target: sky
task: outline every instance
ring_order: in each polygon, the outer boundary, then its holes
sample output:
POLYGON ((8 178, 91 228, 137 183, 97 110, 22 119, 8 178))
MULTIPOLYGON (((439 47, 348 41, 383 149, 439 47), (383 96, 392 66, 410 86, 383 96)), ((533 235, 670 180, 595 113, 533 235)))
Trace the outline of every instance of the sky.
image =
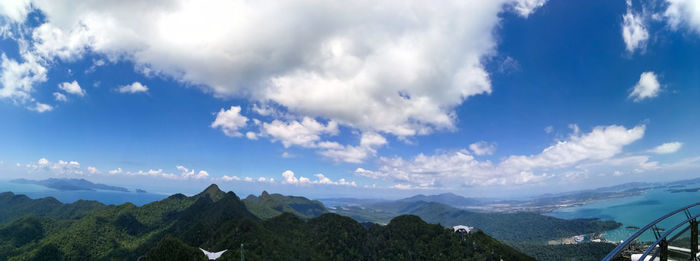
POLYGON ((417 194, 453 193, 480 197, 514 197, 579 190, 639 181, 669 181, 699 177, 700 81, 700 2, 692 0, 607 1, 521 0, 412 1, 402 0, 341 2, 306 0, 238 1, 205 1, 175 0, 110 2, 49 0, 0 1, 0 179, 84 178, 88 180, 163 193, 194 193, 213 183, 240 194, 259 194, 262 190, 313 197, 397 198, 417 194))

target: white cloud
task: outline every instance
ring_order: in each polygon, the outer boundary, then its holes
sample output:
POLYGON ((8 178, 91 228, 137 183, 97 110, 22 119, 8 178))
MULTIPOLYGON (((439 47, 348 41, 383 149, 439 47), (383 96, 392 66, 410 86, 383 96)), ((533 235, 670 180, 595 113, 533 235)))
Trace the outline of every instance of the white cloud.
POLYGON ((376 133, 369 132, 362 134, 359 146, 346 145, 342 145, 336 142, 322 142, 318 144, 318 147, 323 149, 318 152, 322 155, 335 161, 340 161, 352 163, 360 163, 368 157, 376 155, 377 149, 387 143, 386 139, 382 136, 376 133))
POLYGON ((101 172, 100 170, 95 167, 92 166, 88 166, 87 169, 88 173, 91 174, 100 174, 101 172))
MULTIPOLYGON (((428 156, 421 153, 408 161, 400 157, 386 158, 380 158, 381 164, 377 172, 360 168, 356 169, 355 174, 372 178, 380 178, 392 180, 404 184, 411 184, 413 188, 424 188, 466 185, 489 185, 498 184, 502 185, 532 183, 540 182, 554 177, 554 172, 561 172, 572 167, 606 161, 621 153, 623 147, 643 137, 646 127, 642 125, 627 129, 621 126, 613 125, 595 127, 590 133, 579 134, 576 130, 566 141, 560 141, 544 149, 541 153, 528 156, 511 156, 496 164, 489 161, 477 161, 466 149, 452 152, 444 152, 428 156)), ((648 167, 655 164, 647 162, 647 158, 643 161, 635 161, 637 166, 644 166, 648 167)))
POLYGON ((309 117, 304 117, 301 122, 295 120, 288 122, 284 122, 279 120, 275 120, 269 123, 263 123, 261 130, 263 135, 270 136, 274 140, 280 141, 286 149, 287 148, 293 145, 309 148, 316 147, 316 143, 321 139, 320 135, 324 134, 335 135, 339 133, 337 122, 331 121, 325 125, 309 117))
POLYGON ((25 20, 28 13, 29 12, 30 0, 17 0, 13 1, 0 1, 0 16, 4 16, 7 17, 15 22, 22 22, 25 20))
POLYGON ((301 179, 297 178, 294 173, 294 172, 290 170, 287 170, 282 173, 283 178, 284 178, 282 182, 288 184, 301 184, 308 183, 309 181, 307 178, 301 177, 301 179))
POLYGON ((113 175, 118 174, 124 173, 122 172, 124 171, 120 168, 119 168, 112 170, 108 171, 108 173, 113 175))
POLYGON ((79 25, 71 28, 70 31, 65 31, 57 27, 50 23, 44 23, 33 30, 32 35, 34 42, 32 52, 45 59, 50 60, 57 57, 65 61, 73 61, 82 57, 89 45, 91 36, 85 25, 79 25))
POLYGON ((195 170, 193 169, 191 170, 183 166, 179 165, 175 168, 181 172, 179 176, 180 178, 189 179, 202 179, 209 178, 209 175, 207 171, 201 170, 195 174, 195 170))
POLYGON ((54 92, 53 94, 55 98, 56 101, 60 101, 65 102, 67 101, 67 97, 63 94, 59 92, 54 92))
POLYGON ((68 175, 75 174, 79 175, 84 173, 80 165, 77 161, 66 161, 60 160, 57 162, 51 162, 45 158, 41 158, 35 163, 30 163, 25 166, 30 170, 36 171, 39 170, 48 171, 54 174, 64 175, 68 175))
MULTIPOLYGON (((211 128, 219 128, 223 131, 225 135, 232 137, 239 137, 243 135, 238 129, 245 127, 247 123, 248 118, 240 114, 241 110, 240 106, 232 106, 227 110, 222 109, 217 113, 215 121, 211 124, 211 128)), ((253 139, 250 135, 247 137, 253 139)))
POLYGON ((0 16, 4 16, 7 17, 15 22, 19 22, 20 23, 24 21, 26 17, 29 12, 30 0, 14 0, 10 1, 0 1, 0 16))
POLYGON ((631 0, 627 0, 627 11, 625 15, 623 15, 622 30, 622 35, 626 46, 626 50, 631 53, 639 49, 644 49, 647 41, 649 37, 649 34, 645 25, 643 19, 640 14, 637 14, 632 11, 631 0))
POLYGON ((396 184, 390 187, 392 188, 404 190, 413 189, 415 188, 411 185, 409 184, 396 184))
POLYGON ((668 142, 670 143, 665 143, 658 146, 651 150, 651 152, 653 152, 657 154, 668 154, 676 152, 682 147, 683 143, 679 142, 668 142))
POLYGON ((628 98, 632 98, 636 102, 642 101, 642 100, 658 96, 661 86, 657 79, 657 77, 654 72, 645 72, 641 74, 639 82, 635 85, 628 98))
POLYGON ((354 187, 358 185, 353 181, 347 181, 342 178, 337 181, 333 181, 329 178, 322 174, 321 173, 313 175, 317 177, 317 180, 311 180, 305 177, 301 176, 298 179, 295 175, 291 170, 287 170, 282 173, 283 178, 282 182, 283 184, 306 185, 310 184, 333 185, 339 185, 352 186, 354 187))
POLYGON ((225 181, 240 181, 241 179, 239 177, 235 176, 231 176, 223 175, 221 179, 225 181))
POLYGON ((668 6, 663 15, 667 19, 670 26, 675 30, 682 26, 686 26, 700 35, 700 2, 695 0, 666 0, 668 6))
POLYGON ((147 92, 148 90, 147 86, 143 85, 139 82, 133 82, 132 84, 126 85, 125 85, 118 87, 118 91, 121 93, 131 93, 131 94, 143 92, 147 92))
POLYGON ((37 102, 31 107, 27 107, 31 110, 41 113, 54 110, 53 109, 53 107, 51 105, 45 104, 38 102, 37 102))
POLYGON ((58 85, 60 89, 66 92, 67 93, 79 96, 84 96, 85 92, 76 81, 71 81, 73 82, 64 82, 58 85))
MULTIPOLYGON (((49 60, 56 57, 68 61, 79 58, 87 51, 102 55, 110 61, 127 60, 134 63, 137 71, 147 74, 173 78, 187 84, 201 87, 217 96, 243 96, 257 102, 281 108, 299 118, 306 117, 322 119, 361 130, 404 136, 427 134, 436 130, 453 129, 455 120, 454 109, 471 96, 491 93, 490 77, 481 62, 495 54, 496 44, 493 33, 499 22, 499 13, 512 6, 523 17, 544 4, 544 0, 449 1, 437 6, 430 2, 411 0, 328 2, 277 0, 272 2, 167 0, 155 2, 132 2, 107 5, 91 1, 36 0, 30 5, 45 14, 46 23, 34 28, 31 48, 32 52, 49 60)), ((2 14, 20 19, 29 7, 21 4, 2 14)))
POLYGON ((374 171, 367 170, 363 168, 358 168, 353 172, 356 174, 361 176, 368 177, 374 179, 383 178, 381 177, 385 177, 388 175, 386 173, 374 171))
POLYGON ((257 134, 257 133, 249 131, 247 132, 246 133, 246 137, 251 140, 256 140, 258 139, 257 134))
POLYGON ((515 3, 514 8, 517 12, 519 14, 524 17, 527 17, 532 13, 538 8, 544 5, 547 1, 548 0, 516 0, 515 3))
POLYGON ((47 81, 47 70, 41 63, 37 57, 28 53, 24 53, 22 57, 25 61, 21 63, 15 60, 7 58, 7 57, 3 52, 1 58, 2 62, 0 66, 1 67, 0 76, 0 82, 3 86, 0 90, 0 98, 9 98, 18 101, 26 101, 31 100, 31 93, 35 84, 41 83, 47 81))
POLYGON ((490 144, 484 141, 480 141, 469 145, 469 148, 474 154, 479 155, 491 155, 495 152, 496 148, 495 144, 490 144))

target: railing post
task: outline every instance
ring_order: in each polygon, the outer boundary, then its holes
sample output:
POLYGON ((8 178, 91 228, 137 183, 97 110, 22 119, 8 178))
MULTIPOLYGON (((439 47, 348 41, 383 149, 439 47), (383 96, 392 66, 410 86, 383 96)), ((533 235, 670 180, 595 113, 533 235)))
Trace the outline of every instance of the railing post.
POLYGON ((665 238, 659 242, 660 253, 659 258, 660 256, 660 261, 668 261, 668 243, 666 239, 665 238))
POLYGON ((697 219, 693 219, 690 223, 691 229, 691 242, 690 240, 691 245, 690 248, 691 256, 694 261, 697 256, 698 250, 698 223, 697 219))

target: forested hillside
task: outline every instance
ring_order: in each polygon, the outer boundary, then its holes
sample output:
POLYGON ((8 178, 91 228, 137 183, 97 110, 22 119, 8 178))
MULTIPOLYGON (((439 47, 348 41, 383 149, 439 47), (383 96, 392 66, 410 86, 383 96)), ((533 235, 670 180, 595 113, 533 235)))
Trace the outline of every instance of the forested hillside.
POLYGON ((76 208, 76 204, 62 204, 49 199, 32 200, 21 196, 2 194, 4 198, 0 203, 0 215, 9 221, 0 226, 0 260, 134 260, 141 258, 148 260, 204 260, 204 255, 197 251, 199 247, 212 251, 228 250, 221 260, 238 260, 242 243, 247 260, 502 260, 530 260, 532 259, 480 232, 461 236, 439 225, 429 224, 414 216, 398 216, 385 226, 361 224, 350 218, 334 214, 326 214, 305 220, 287 212, 262 220, 248 210, 243 202, 232 192, 224 193, 213 184, 201 193, 191 197, 179 194, 139 207, 132 204, 108 205, 80 203, 86 208, 76 208))
POLYGON ((250 211, 258 217, 262 219, 266 219, 277 216, 283 213, 291 213, 303 218, 310 218, 317 217, 324 213, 328 212, 327 210, 321 202, 314 200, 310 200, 304 197, 290 196, 286 196, 279 194, 270 194, 266 191, 263 191, 259 197, 252 195, 250 195, 242 201, 250 211))

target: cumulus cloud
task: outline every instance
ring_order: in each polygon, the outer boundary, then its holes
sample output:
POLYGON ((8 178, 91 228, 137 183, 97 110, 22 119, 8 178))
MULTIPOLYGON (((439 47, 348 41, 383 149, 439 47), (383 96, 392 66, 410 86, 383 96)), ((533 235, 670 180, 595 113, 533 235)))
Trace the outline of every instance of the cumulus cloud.
POLYGON ((26 17, 29 12, 30 0, 17 0, 13 1, 4 1, 0 2, 0 16, 4 16, 7 17, 15 22, 23 22, 26 18, 26 17))
POLYGON ((50 172, 54 174, 64 175, 77 174, 84 174, 79 162, 75 161, 66 161, 60 160, 56 162, 52 162, 45 158, 41 158, 36 162, 27 164, 26 167, 30 170, 35 171, 39 170, 46 171, 50 172))
POLYGON ((110 61, 127 60, 134 63, 137 70, 145 74, 171 77, 183 83, 201 87, 217 96, 243 96, 258 102, 278 106, 299 117, 319 118, 362 130, 405 136, 425 134, 438 130, 455 128, 454 109, 471 96, 491 93, 491 83, 482 61, 495 53, 494 29, 499 24, 499 14, 505 8, 512 8, 525 17, 544 4, 544 0, 447 1, 438 6, 428 2, 409 0, 334 2, 305 2, 282 0, 265 3, 245 1, 204 1, 170 0, 154 2, 131 2, 106 5, 92 1, 36 0, 29 4, 25 1, 2 9, 2 14, 21 22, 31 7, 45 14, 45 22, 32 30, 31 52, 48 60, 56 58, 69 61, 90 52, 105 56, 110 61))
POLYGON ((543 6, 547 1, 548 0, 516 0, 514 6, 515 11, 519 14, 524 17, 528 17, 531 14, 538 8, 543 6))
POLYGON ((642 100, 656 97, 659 94, 661 87, 660 83, 658 82, 656 74, 653 72, 645 72, 642 73, 638 82, 634 87, 632 91, 629 95, 629 98, 633 99, 636 102, 642 101, 642 100))
POLYGON ((221 177, 222 180, 227 181, 238 181, 242 180, 240 178, 236 176, 231 176, 225 175, 221 177))
POLYGON ((132 84, 120 86, 117 90, 121 93, 129 93, 133 94, 136 93, 147 92, 148 90, 147 86, 143 85, 139 82, 133 82, 132 84))
POLYGON ((65 82, 58 84, 59 88, 67 93, 79 96, 84 96, 85 92, 76 81, 71 81, 73 82, 65 82))
MULTIPOLYGON (((628 129, 622 126, 612 125, 595 127, 591 132, 582 134, 576 131, 566 140, 558 142, 546 148, 538 154, 526 156, 515 155, 507 158, 496 164, 489 161, 478 161, 466 150, 439 153, 432 155, 420 154, 409 160, 400 157, 380 158, 381 163, 379 169, 375 171, 359 168, 355 170, 355 174, 372 178, 381 178, 395 181, 403 185, 409 184, 413 188, 427 188, 459 185, 470 186, 474 185, 515 184, 536 183, 554 177, 554 172, 560 171, 586 164, 609 160, 620 154, 625 146, 643 137, 646 127, 642 125, 628 129)), ((643 165, 646 161, 642 162, 636 161, 637 165, 643 165)))
POLYGON ((114 175, 123 173, 123 170, 120 168, 116 168, 118 169, 115 169, 108 171, 108 173, 114 175))
POLYGON ((339 179, 338 181, 334 181, 324 175, 320 173, 315 175, 318 178, 315 180, 311 180, 305 177, 301 176, 297 178, 294 172, 290 170, 287 170, 282 173, 283 178, 282 183, 287 184, 302 185, 315 184, 330 185, 334 185, 357 186, 357 184, 353 181, 347 181, 343 178, 339 179))
POLYGON ((16 101, 25 102, 31 100, 31 93, 35 84, 41 83, 47 81, 47 69, 42 65, 40 60, 35 56, 25 52, 22 56, 24 60, 23 62, 19 62, 13 59, 8 58, 4 53, 0 56, 1 61, 0 80, 2 87, 0 90, 0 98, 8 98, 16 101))
POLYGON ((627 0, 627 12, 623 15, 622 30, 622 35, 626 46, 626 50, 631 53, 639 49, 643 50, 647 41, 649 37, 649 34, 642 18, 641 15, 633 12, 631 0, 627 0))
POLYGON ((92 166, 88 166, 87 169, 88 173, 91 174, 100 174, 101 172, 100 170, 95 167, 92 166))
POLYGON ((368 157, 376 155, 377 149, 387 143, 386 139, 382 136, 376 133, 369 132, 362 134, 359 146, 347 145, 342 145, 336 142, 322 142, 317 145, 321 149, 320 154, 335 161, 338 161, 354 163, 360 163, 368 157))
POLYGON ((682 26, 686 26, 690 29, 700 34, 700 2, 693 0, 666 0, 667 5, 668 4, 667 8, 662 15, 667 19, 670 26, 675 30, 682 26))
POLYGON ((66 95, 63 94, 59 92, 54 92, 53 94, 56 101, 66 102, 67 100, 67 99, 66 95))
POLYGON ((676 152, 682 148, 683 143, 679 142, 668 142, 670 143, 665 143, 658 146, 651 150, 651 152, 653 152, 657 154, 668 154, 676 152))
POLYGON ((480 141, 469 145, 469 149, 476 155, 491 155, 495 152, 496 148, 494 144, 490 144, 484 141, 480 141))
MULTIPOLYGON (((248 121, 248 118, 242 115, 240 106, 232 106, 227 110, 222 109, 217 113, 215 121, 211 124, 211 128, 219 128, 223 131, 225 135, 232 137, 239 137, 243 135, 238 129, 245 127, 248 121)), ((255 134, 251 135, 246 134, 248 138, 255 139, 255 134)))
POLYGON ((261 128, 263 135, 270 136, 273 140, 280 141, 286 149, 292 145, 310 148, 316 147, 318 142, 323 134, 334 135, 339 133, 337 122, 331 121, 324 125, 324 124, 308 117, 304 117, 302 121, 292 120, 294 121, 284 122, 279 120, 275 120, 269 123, 263 123, 261 128))
POLYGON ((35 102, 34 106, 28 107, 29 109, 40 113, 51 111, 53 110, 53 106, 46 104, 45 104, 38 102, 35 102))

